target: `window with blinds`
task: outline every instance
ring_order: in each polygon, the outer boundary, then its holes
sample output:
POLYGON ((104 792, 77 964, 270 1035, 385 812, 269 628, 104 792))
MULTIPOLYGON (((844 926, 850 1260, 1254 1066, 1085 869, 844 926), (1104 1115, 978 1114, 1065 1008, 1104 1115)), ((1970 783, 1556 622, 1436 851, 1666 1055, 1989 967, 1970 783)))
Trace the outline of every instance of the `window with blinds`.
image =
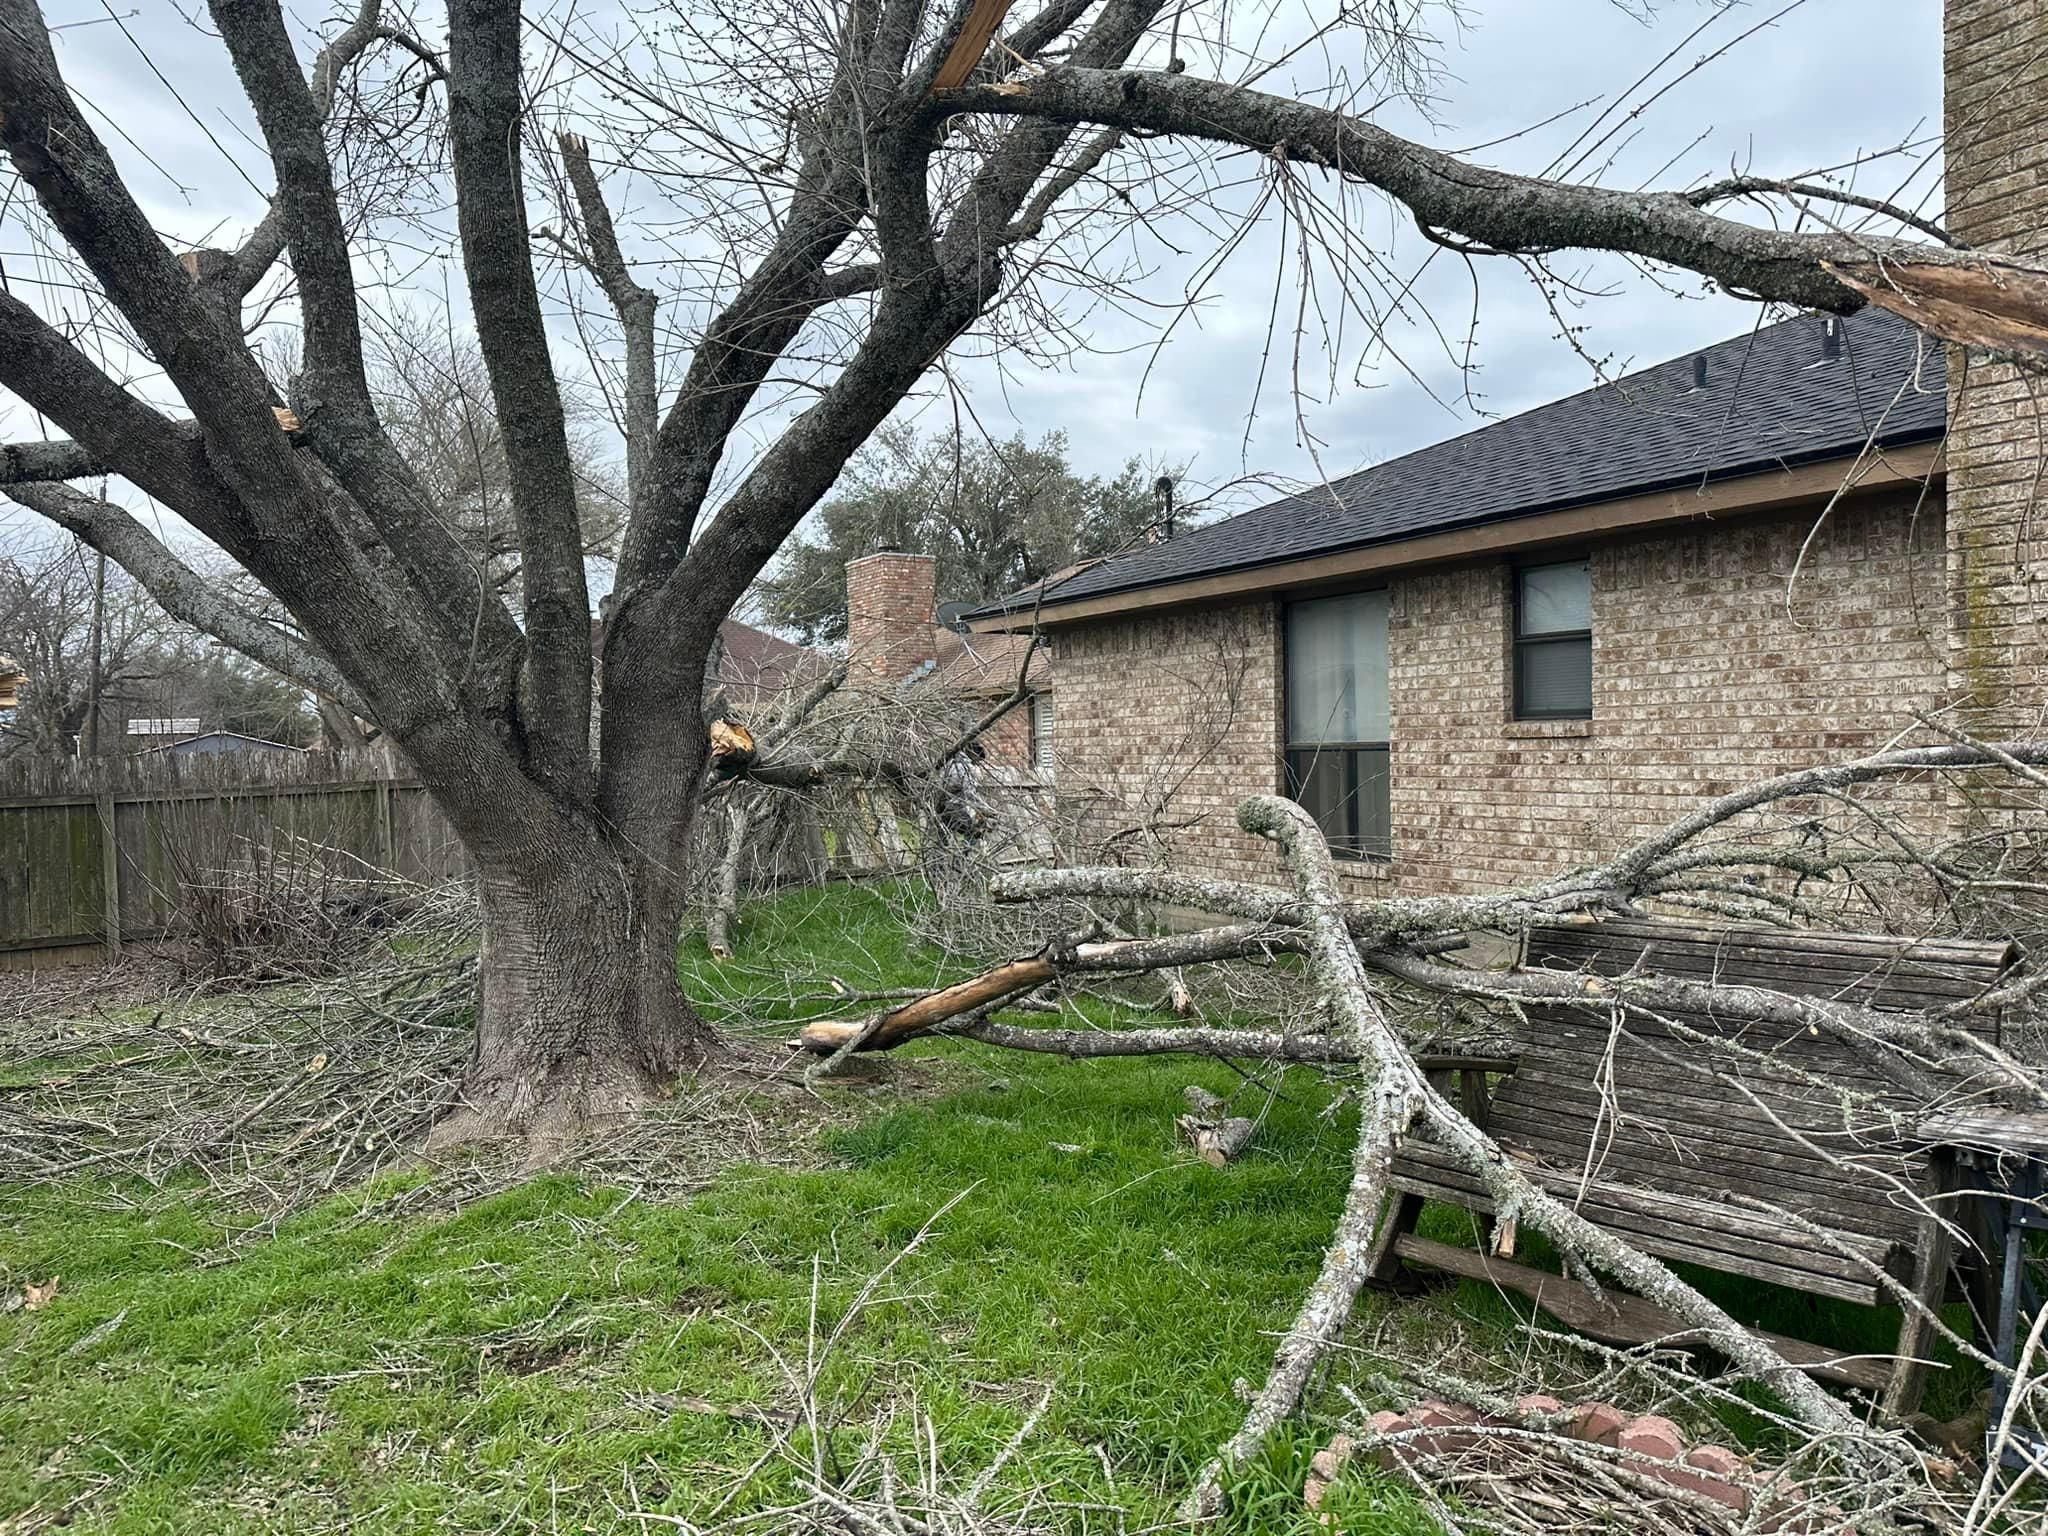
POLYGON ((1040 692, 1032 696, 1029 703, 1030 747, 1031 766, 1041 775, 1051 778, 1054 768, 1053 732, 1054 726, 1054 704, 1051 694, 1040 692))
POLYGON ((1289 794, 1315 817, 1335 855, 1356 858, 1391 858, 1390 770, 1387 630, 1389 594, 1382 589, 1290 604, 1286 613, 1285 759, 1289 794))
POLYGON ((1592 643, 1590 562, 1582 559, 1518 567, 1514 573, 1514 717, 1523 720, 1590 718, 1592 714, 1592 643))

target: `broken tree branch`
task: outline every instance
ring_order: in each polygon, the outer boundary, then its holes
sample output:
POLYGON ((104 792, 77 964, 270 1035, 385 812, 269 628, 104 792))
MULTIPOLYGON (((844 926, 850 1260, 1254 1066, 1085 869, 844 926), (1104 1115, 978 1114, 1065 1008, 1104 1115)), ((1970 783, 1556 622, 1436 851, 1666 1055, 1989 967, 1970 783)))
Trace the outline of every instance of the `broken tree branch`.
POLYGON ((922 997, 862 1025, 823 1019, 804 1026, 798 1044, 821 1055, 838 1049, 857 1036, 863 1037, 859 1050, 886 1050, 936 1030, 954 1018, 988 1009, 1070 973, 1114 974, 1146 971, 1275 952, 1287 946, 1261 925, 1238 925, 1167 937, 1090 942, 1075 940, 1057 941, 1036 955, 1014 959, 967 980, 922 997))

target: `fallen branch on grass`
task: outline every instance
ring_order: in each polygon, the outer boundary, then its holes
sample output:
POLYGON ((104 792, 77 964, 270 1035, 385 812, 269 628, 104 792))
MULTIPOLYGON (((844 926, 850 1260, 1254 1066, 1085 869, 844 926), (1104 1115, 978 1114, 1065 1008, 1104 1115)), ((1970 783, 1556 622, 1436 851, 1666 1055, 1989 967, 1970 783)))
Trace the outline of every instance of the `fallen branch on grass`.
POLYGON ((1290 946, 1260 923, 1202 930, 1194 934, 1093 942, 1076 939, 1058 941, 1033 955, 1008 961, 966 981, 926 995, 860 1023, 822 1019, 806 1025, 795 1042, 804 1049, 826 1056, 853 1044, 861 1050, 888 1050, 970 1014, 983 1013, 1068 974, 1106 975, 1132 973, 1276 953, 1290 946))
MULTIPOLYGON (((1730 821, 1780 803, 1834 795, 1891 777, 1957 770, 2023 771, 2048 760, 2048 742, 1911 748, 1782 776, 1725 795, 1602 863, 1519 890, 1467 897, 1350 900, 1340 887, 1319 829, 1301 808, 1274 796, 1253 797, 1240 807, 1240 826, 1279 845, 1291 888, 1209 879, 1157 868, 1087 867, 1004 872, 991 883, 997 901, 1190 907, 1238 920, 1191 934, 1053 945, 861 1023, 813 1026, 802 1042, 813 1050, 884 1048, 935 1030, 992 1045, 1078 1055, 1221 1054, 1256 1060, 1356 1064, 1365 1086, 1350 1189, 1323 1263, 1242 1426, 1199 1480, 1188 1511, 1205 1516, 1217 1510, 1226 1473, 1252 1455, 1297 1403, 1316 1366, 1344 1326, 1367 1272, 1395 1148, 1416 1126, 1481 1186, 1504 1226, 1542 1233, 1564 1256, 1568 1273, 1592 1289, 1596 1273, 1645 1298, 1751 1379, 1768 1384, 1797 1420, 1880 1481, 1905 1462, 1902 1441, 1867 1426, 1856 1413, 1659 1260, 1585 1219, 1575 1206, 1525 1174, 1471 1118, 1443 1095, 1385 1010, 1390 985, 1508 1006, 1570 1006, 1598 1018, 1691 1013, 1831 1035, 1903 1086, 1930 1099, 1963 1085, 1974 1096, 2032 1108, 2048 1105, 2048 1085, 2024 1063, 1967 1028, 1962 1013, 1907 1014, 1695 976, 1490 972, 1442 962, 1429 953, 1462 929, 1518 933, 1537 923, 1666 901, 1727 916, 1788 923, 1813 913, 1798 884, 1856 871, 1869 857, 1809 841, 1790 848, 1726 837, 1730 821), (1042 1029, 998 1023, 989 1016, 1008 999, 1050 982, 1097 972, 1155 971, 1293 952, 1306 957, 1323 1016, 1303 1032, 1200 1028, 1042 1029)), ((1883 868, 1914 867, 1952 894, 1972 890, 1972 872, 1955 855, 1927 853, 1889 823, 1883 868)), ((2015 884, 2002 868, 1993 871, 1999 889, 2015 884)))

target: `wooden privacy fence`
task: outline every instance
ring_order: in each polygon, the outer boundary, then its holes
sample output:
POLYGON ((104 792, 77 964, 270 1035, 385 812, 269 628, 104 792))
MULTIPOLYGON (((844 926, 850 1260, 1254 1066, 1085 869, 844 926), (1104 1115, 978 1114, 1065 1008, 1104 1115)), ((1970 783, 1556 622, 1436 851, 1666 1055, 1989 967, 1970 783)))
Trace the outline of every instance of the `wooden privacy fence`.
MULTIPOLYGON (((451 827, 403 763, 375 749, 349 754, 155 754, 83 764, 76 761, 0 763, 0 971, 95 958, 130 942, 165 938, 189 930, 199 888, 252 877, 282 894, 296 881, 299 896, 385 875, 427 885, 468 874, 468 864, 451 827)), ((918 864, 918 822, 895 797, 864 788, 807 798, 780 820, 778 834, 748 849, 748 888, 904 871, 918 864)), ((983 773, 976 795, 990 819, 982 850, 1007 860, 1051 857, 1051 782, 1030 769, 999 768, 983 773)), ((701 841, 688 865, 697 883, 716 871, 722 846, 701 841)), ((699 818, 700 839, 724 836, 722 816, 699 818)))
POLYGON ((459 875, 467 865, 453 832, 422 787, 383 753, 344 754, 176 756, 168 753, 98 763, 0 765, 0 970, 18 968, 85 945, 111 954, 125 941, 161 938, 176 931, 194 882, 216 882, 232 872, 316 870, 329 881, 394 877, 427 885, 459 875))

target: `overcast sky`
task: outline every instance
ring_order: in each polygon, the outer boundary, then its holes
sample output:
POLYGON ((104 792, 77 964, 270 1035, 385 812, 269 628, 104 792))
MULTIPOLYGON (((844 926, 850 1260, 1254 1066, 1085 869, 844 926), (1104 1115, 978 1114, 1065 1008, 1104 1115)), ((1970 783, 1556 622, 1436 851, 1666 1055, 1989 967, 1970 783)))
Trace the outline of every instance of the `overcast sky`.
MULTIPOLYGON (((1155 465, 1188 463, 1198 485, 1252 473, 1304 478, 1341 474, 1590 385, 1595 377, 1517 266, 1480 261, 1477 293, 1464 260, 1434 249, 1384 211, 1360 227, 1395 272, 1420 273, 1409 321, 1388 331, 1392 352, 1368 345, 1354 317, 1335 356, 1312 346, 1297 364, 1287 335, 1297 298, 1290 278, 1281 295, 1281 332, 1259 388, 1284 227, 1270 218, 1206 286, 1203 303, 1159 346, 1156 332, 1112 317, 1095 327, 1096 352, 1065 369, 999 374, 981 361, 960 368, 980 424, 992 433, 1066 431, 1080 467, 1108 473, 1134 453, 1155 465), (1477 408, 1436 330, 1458 342, 1472 332, 1477 408)), ((1782 175, 1840 163, 1939 130, 1940 0, 1808 0, 1665 91, 1694 62, 1784 9, 1786 0, 1730 5, 1697 0, 1645 0, 1466 0, 1464 27, 1444 32, 1433 124, 1405 104, 1384 109, 1378 121, 1447 149, 1490 144, 1474 157, 1513 170, 1541 171, 1642 76, 1627 104, 1649 103, 1593 162, 1608 186, 1684 186, 1737 168, 1782 175)), ((99 0, 43 0, 60 33, 60 61, 127 169, 134 190, 170 235, 193 243, 232 244, 260 212, 267 179, 249 140, 250 120, 218 43, 179 18, 179 0, 116 0, 117 25, 99 0)), ((1702 293, 1696 279, 1667 292, 1621 263, 1571 261, 1563 270, 1618 290, 1573 314, 1581 348, 1622 368, 1670 357, 1755 324, 1755 307, 1702 293)), ((1893 158, 1858 172, 1859 188, 1938 209, 1938 164, 1893 158)), ((52 276, 1 218, 0 259, 18 292, 52 276)), ((1192 262, 1156 252, 1150 296, 1171 301, 1188 279, 1192 262)), ((37 435, 26 411, 0 405, 0 432, 11 438, 37 435)), ((314 0, 287 8, 307 25, 329 18, 333 5, 314 0)), ((931 407, 930 422, 951 421, 951 407, 931 407)))
MULTIPOLYGON (((1140 409, 1136 387, 1150 353, 1092 361, 1074 377, 1010 388, 982 416, 1011 416, 1028 431, 1066 429, 1082 462, 1109 469, 1137 445, 1170 459, 1191 458, 1196 476, 1212 483, 1246 472, 1335 476, 1402 453, 1596 383, 1522 272, 1504 261, 1480 262, 1476 339, 1478 412, 1462 400, 1460 372, 1421 325, 1393 330, 1395 349, 1421 382, 1391 359, 1371 359, 1361 375, 1356 345, 1340 362, 1339 390, 1327 393, 1327 369, 1310 381, 1324 397, 1303 407, 1307 427, 1323 446, 1312 456, 1289 396, 1287 369, 1270 370, 1247 445, 1246 427, 1272 299, 1276 243, 1256 242, 1228 266, 1200 330, 1182 326, 1152 368, 1140 409)), ((1609 186, 1685 186, 1741 169, 1777 176, 1840 163, 1940 130, 1940 0, 1810 0, 1655 100, 1602 180, 1609 186)), ((1399 109, 1381 115, 1383 125, 1449 149, 1501 139, 1596 95, 1612 100, 1716 11, 1727 15, 1634 94, 1638 102, 1699 58, 1783 8, 1783 1, 1722 7, 1697 0, 1664 0, 1647 25, 1613 0, 1471 0, 1466 30, 1447 38, 1436 128, 1399 109)), ((1674 297, 1618 261, 1565 263, 1619 289, 1576 313, 1584 349, 1618 369, 1660 361, 1754 326, 1758 308, 1685 282, 1674 297)), ((1470 275, 1461 260, 1438 254, 1417 289, 1438 324, 1461 337, 1474 309, 1470 275)), ((1605 102, 1474 157, 1507 169, 1542 172, 1605 102)), ((1400 270, 1414 272, 1433 252, 1413 230, 1381 223, 1378 232, 1400 270)), ((1889 197, 1919 162, 1894 157, 1859 172, 1858 187, 1889 197)), ((1939 212, 1939 160, 1919 168, 1904 198, 1939 212)))

